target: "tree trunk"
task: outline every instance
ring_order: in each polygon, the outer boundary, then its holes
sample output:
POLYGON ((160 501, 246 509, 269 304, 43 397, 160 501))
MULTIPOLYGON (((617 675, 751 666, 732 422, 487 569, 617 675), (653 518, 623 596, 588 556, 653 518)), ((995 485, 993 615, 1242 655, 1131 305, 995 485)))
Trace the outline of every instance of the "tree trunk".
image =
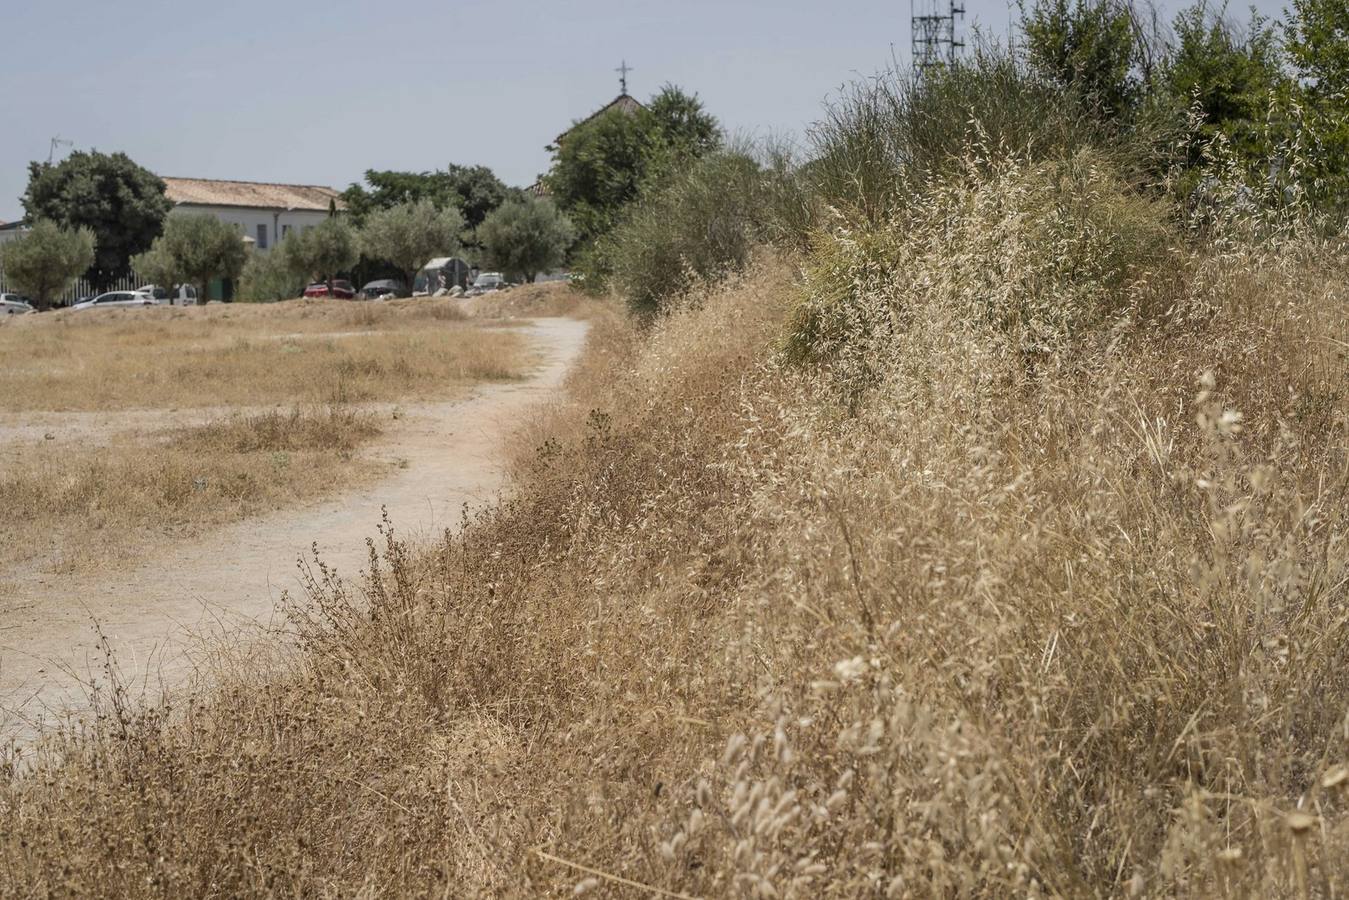
POLYGON ((416 270, 405 271, 406 279, 404 285, 404 289, 408 297, 412 296, 414 288, 416 274, 416 270))
POLYGON ((209 278, 203 277, 197 294, 196 305, 202 306, 206 305, 209 299, 209 286, 210 282, 209 278))

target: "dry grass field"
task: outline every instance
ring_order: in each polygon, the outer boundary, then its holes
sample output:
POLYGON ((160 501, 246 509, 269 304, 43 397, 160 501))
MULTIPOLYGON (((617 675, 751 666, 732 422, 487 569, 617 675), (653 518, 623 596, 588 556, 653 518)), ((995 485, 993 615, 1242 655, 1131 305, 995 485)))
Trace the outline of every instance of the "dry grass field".
POLYGON ((399 406, 449 398, 476 382, 516 378, 528 361, 521 337, 503 329, 469 323, 452 301, 415 301, 372 304, 309 301, 272 305, 241 305, 51 314, 15 320, 0 328, 0 443, 0 509, 0 567, 42 562, 66 570, 104 563, 134 549, 139 539, 156 539, 290 505, 379 474, 359 455, 360 447, 396 425, 399 406))
MULTIPOLYGON (((317 564, 286 610, 282 644, 220 645, 193 686, 160 702, 138 702, 113 665, 97 719, 0 756, 0 896, 888 898, 1333 898, 1349 896, 1349 253, 1343 226, 1304 194, 1296 156, 1223 162, 1217 140, 1183 186, 1158 168, 1156 134, 1106 127, 1019 62, 984 55, 901 82, 869 79, 831 106, 804 167, 709 154, 643 194, 593 256, 585 283, 623 288, 632 316, 595 304, 586 349, 561 398, 524 421, 506 451, 514 479, 505 497, 423 544, 388 531, 354 580, 317 564)), ((271 421, 219 426, 203 442, 300 455, 311 426, 271 421)), ((580 301, 534 290, 483 301, 507 311, 580 301)))
POLYGON ((409 399, 444 392, 446 384, 515 375, 510 335, 488 334, 467 325, 458 300, 405 300, 381 303, 296 301, 279 304, 237 304, 190 308, 69 312, 16 319, 0 331, 0 353, 7 363, 0 371, 0 412, 65 411, 291 403, 337 403, 409 399))
POLYGON ((808 370, 785 364, 781 350, 800 286, 777 262, 644 330, 616 315, 599 316, 566 403, 519 435, 514 498, 425 556, 390 541, 364 588, 317 579, 291 613, 297 656, 221 658, 215 679, 175 705, 136 708, 114 693, 96 730, 55 735, 0 787, 0 866, 8 895, 247 896, 295 895, 800 897, 913 896, 1341 896, 1349 885, 1349 616, 1345 611, 1349 485, 1345 282, 1321 245, 1205 262, 1171 299, 1196 317, 1027 360, 1006 332, 961 310, 963 269, 915 233, 910 329, 865 339, 874 387, 858 400, 849 366, 808 370))

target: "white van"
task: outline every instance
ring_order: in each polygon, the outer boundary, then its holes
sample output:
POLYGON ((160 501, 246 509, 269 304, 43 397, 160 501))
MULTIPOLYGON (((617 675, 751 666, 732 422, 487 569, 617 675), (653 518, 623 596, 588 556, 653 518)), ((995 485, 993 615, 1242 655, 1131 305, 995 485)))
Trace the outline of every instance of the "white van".
POLYGON ((146 285, 137 289, 137 293, 151 294, 158 303, 176 306, 184 306, 197 305, 197 293, 194 286, 190 284, 183 284, 177 286, 173 293, 166 289, 155 285, 146 285))

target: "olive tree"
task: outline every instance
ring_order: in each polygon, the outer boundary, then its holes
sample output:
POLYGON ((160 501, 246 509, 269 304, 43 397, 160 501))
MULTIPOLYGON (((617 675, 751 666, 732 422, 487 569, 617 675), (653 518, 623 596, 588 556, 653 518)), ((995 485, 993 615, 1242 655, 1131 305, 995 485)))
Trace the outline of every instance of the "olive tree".
POLYGON ((150 249, 132 258, 134 272, 143 283, 151 283, 172 292, 175 287, 186 280, 179 262, 161 240, 153 242, 150 249))
POLYGON ((478 240, 484 248, 491 265, 504 271, 522 276, 526 282, 532 282, 537 274, 562 263, 569 247, 576 238, 576 228, 550 201, 529 198, 508 201, 489 214, 477 231, 478 240))
POLYGON ((215 278, 235 279, 245 264, 247 253, 241 234, 236 228, 208 214, 174 213, 166 218, 162 235, 154 240, 149 250, 133 258, 133 266, 139 274, 165 281, 168 287, 179 281, 194 284, 197 289, 198 305, 207 303, 210 281, 215 278))
POLYGON ((427 199, 373 211, 367 217, 360 236, 362 250, 368 258, 385 260, 404 274, 406 287, 411 291, 417 272, 434 257, 455 254, 460 246, 460 233, 465 225, 462 215, 453 208, 438 209, 427 199))
POLYGON ((306 274, 298 272, 291 258, 291 247, 294 242, 292 238, 288 237, 275 244, 269 253, 253 253, 241 273, 238 298, 248 302, 266 302, 297 297, 303 293, 306 274))
POLYGON ((36 222, 28 233, 19 239, 0 246, 0 267, 10 288, 34 298, 39 309, 45 309, 94 263, 96 238, 92 229, 85 227, 67 229, 46 218, 36 222))
POLYGON ((357 261, 359 254, 356 236, 350 226, 341 218, 334 216, 298 235, 292 234, 285 242, 286 246, 285 253, 294 273, 305 278, 317 276, 325 279, 331 297, 333 290, 332 281, 336 274, 350 269, 357 261))

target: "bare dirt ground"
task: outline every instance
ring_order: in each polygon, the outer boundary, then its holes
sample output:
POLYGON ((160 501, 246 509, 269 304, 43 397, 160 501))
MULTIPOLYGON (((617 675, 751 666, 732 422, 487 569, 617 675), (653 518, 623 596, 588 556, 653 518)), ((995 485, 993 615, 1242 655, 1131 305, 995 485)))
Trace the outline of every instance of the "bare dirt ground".
POLYGON ((401 535, 430 539, 458 523, 463 506, 487 502, 503 487, 499 451, 504 435, 557 386, 584 343, 586 322, 552 317, 523 323, 541 359, 537 370, 523 381, 478 386, 466 400, 406 405, 399 425, 365 455, 394 473, 370 486, 302 507, 244 521, 197 538, 152 549, 134 564, 86 576, 57 576, 37 571, 19 572, 0 606, 0 736, 29 737, 43 717, 80 714, 87 706, 89 686, 100 681, 105 660, 97 635, 104 634, 126 683, 151 691, 176 684, 192 673, 192 651, 202 634, 269 626, 282 592, 300 587, 299 558, 309 558, 315 545, 323 562, 347 577, 356 575, 368 559, 366 537, 375 537, 384 509, 401 535))

